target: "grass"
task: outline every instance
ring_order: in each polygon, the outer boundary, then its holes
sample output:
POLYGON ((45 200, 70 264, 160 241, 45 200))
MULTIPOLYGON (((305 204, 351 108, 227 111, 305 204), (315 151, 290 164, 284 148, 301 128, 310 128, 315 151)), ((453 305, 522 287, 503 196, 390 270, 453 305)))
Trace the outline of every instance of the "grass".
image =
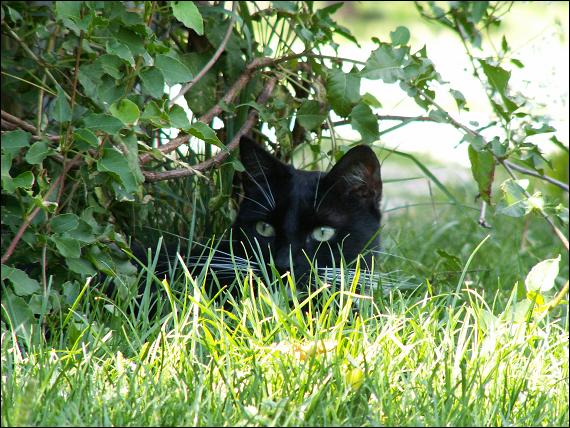
MULTIPOLYGON (((394 272, 389 293, 367 292, 358 285, 358 269, 328 284, 319 283, 311 296, 300 294, 290 277, 273 286, 249 272, 237 277, 235 298, 227 294, 224 307, 204 293, 207 270, 184 273, 177 281, 159 284, 163 292, 156 315, 147 310, 153 295, 147 294, 138 310, 130 296, 119 293, 112 299, 99 292, 99 284, 87 284, 78 295, 71 311, 46 321, 44 340, 18 340, 9 325, 2 323, 2 425, 136 425, 278 425, 282 426, 413 425, 453 426, 466 425, 568 426, 568 304, 564 304, 547 313, 537 314, 520 292, 525 275, 535 263, 563 252, 539 219, 528 221, 493 217, 494 230, 488 231, 476 226, 476 213, 469 218, 456 206, 438 206, 435 221, 431 206, 395 211, 386 219, 378 272, 394 272), (419 285, 414 291, 397 289, 413 277, 419 285), (287 287, 295 298, 288 304, 287 287)), ((564 259, 559 279, 568 277, 568 261, 564 259)))

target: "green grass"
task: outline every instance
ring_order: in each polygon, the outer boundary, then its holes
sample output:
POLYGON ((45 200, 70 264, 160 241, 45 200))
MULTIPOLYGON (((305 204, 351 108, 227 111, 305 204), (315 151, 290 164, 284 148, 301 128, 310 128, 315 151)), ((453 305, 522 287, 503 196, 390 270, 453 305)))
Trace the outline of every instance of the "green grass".
MULTIPOLYGON (((120 295, 111 300, 90 283, 78 297, 72 311, 45 321, 43 340, 18 341, 9 324, 2 324, 2 425, 204 425, 305 425, 419 425, 450 426, 467 425, 568 426, 568 304, 562 305, 547 313, 536 314, 521 293, 525 275, 536 262, 564 252, 539 219, 527 221, 492 217, 494 228, 489 232, 476 225, 477 212, 467 217, 463 208, 439 206, 434 220, 432 207, 398 210, 387 218, 383 233, 384 253, 379 256, 377 269, 415 277, 420 285, 416 291, 393 291, 387 294, 366 293, 348 279, 320 287, 310 296, 295 293, 296 284, 287 278, 276 288, 247 273, 237 280, 242 298, 229 298, 224 308, 203 293, 204 271, 193 276, 185 275, 167 286, 160 304, 164 314, 152 318, 145 308, 135 312, 132 299, 120 295), (289 286, 298 297, 288 304, 284 290, 289 286), (252 293, 254 283, 260 291, 252 293)), ((568 278, 568 259, 564 256, 559 279, 568 278)))

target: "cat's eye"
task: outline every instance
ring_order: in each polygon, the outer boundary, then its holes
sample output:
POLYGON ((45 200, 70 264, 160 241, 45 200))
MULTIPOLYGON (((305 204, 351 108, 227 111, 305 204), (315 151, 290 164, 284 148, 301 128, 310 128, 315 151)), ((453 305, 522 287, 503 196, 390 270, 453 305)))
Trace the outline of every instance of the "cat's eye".
POLYGON ((334 228, 326 226, 322 226, 315 228, 311 233, 311 237, 317 241, 322 242, 330 240, 335 234, 336 230, 334 228))
POLYGON ((274 227, 270 224, 262 221, 260 221, 256 223, 256 230, 261 236, 266 237, 271 237, 275 236, 275 231, 274 227))

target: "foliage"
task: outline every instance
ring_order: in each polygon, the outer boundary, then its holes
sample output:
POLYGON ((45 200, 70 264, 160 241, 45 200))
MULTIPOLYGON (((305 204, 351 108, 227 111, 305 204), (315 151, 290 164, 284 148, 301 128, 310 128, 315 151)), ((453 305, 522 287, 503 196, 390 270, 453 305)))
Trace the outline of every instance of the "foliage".
MULTIPOLYGON (((115 284, 128 295, 138 281, 137 268, 125 253, 130 235, 153 242, 153 229, 200 241, 221 232, 231 221, 238 200, 236 172, 244 168, 229 148, 235 137, 252 130, 251 114, 260 116, 252 131, 262 140, 261 128, 274 129, 277 140, 274 151, 286 161, 301 151, 312 154, 310 165, 317 165, 324 155, 335 158, 348 148, 339 144, 333 126, 347 122, 361 137, 356 143, 373 144, 380 139, 381 101, 360 92, 363 78, 397 85, 427 113, 422 119, 444 123, 462 130, 481 200, 511 218, 536 215, 547 217, 554 227, 567 224, 568 210, 560 201, 548 199, 513 174, 512 165, 541 177, 550 163, 533 141, 536 135, 556 132, 545 117, 534 116, 531 101, 509 88, 510 75, 525 65, 513 57, 506 37, 495 56, 482 57, 483 29, 500 26, 501 15, 507 13, 512 3, 482 2, 417 3, 419 13, 457 33, 496 115, 495 121, 472 129, 460 123, 437 102, 438 91, 446 91, 454 97, 458 110, 467 110, 469 103, 454 83, 445 83, 428 55, 428 48, 411 49, 409 28, 397 27, 387 40, 373 39, 377 46, 365 62, 321 55, 322 46, 337 47, 338 36, 358 44, 349 31, 336 23, 332 16, 342 5, 338 3, 318 10, 313 2, 274 2, 262 9, 257 2, 235 2, 231 12, 220 3, 164 2, 2 2, 2 260, 3 330, 8 323, 19 338, 37 342, 46 328, 68 318, 73 305, 91 282, 98 287, 97 273, 117 278, 115 284), (184 87, 192 85, 184 95, 192 115, 173 102, 177 83, 184 87), (495 195, 493 184, 502 166, 510 173, 495 195), (170 172, 178 172, 180 179, 164 180, 170 172), (171 141, 191 142, 169 149, 171 141), (262 102, 267 89, 273 89, 269 99, 262 102)), ((441 187, 452 204, 458 200, 421 164, 425 174, 441 187)), ((553 133, 552 141, 567 151, 553 133)), ((400 127, 415 119, 405 118, 400 127)), ((453 264, 453 254, 444 259, 453 264)))

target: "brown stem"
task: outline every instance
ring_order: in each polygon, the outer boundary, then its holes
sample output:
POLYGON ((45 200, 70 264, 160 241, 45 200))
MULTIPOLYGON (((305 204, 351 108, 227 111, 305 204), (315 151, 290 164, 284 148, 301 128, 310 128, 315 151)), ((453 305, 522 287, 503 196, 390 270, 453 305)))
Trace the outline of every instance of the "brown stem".
MULTIPOLYGON (((216 116, 222 112, 222 105, 231 103, 237 95, 245 86, 251 78, 255 70, 275 63, 275 59, 264 57, 260 57, 254 59, 251 63, 247 65, 244 71, 220 101, 206 113, 197 120, 207 124, 216 116)), ((159 151, 163 153, 169 153, 188 141, 190 137, 189 135, 184 135, 176 138, 158 148, 159 151)), ((152 158, 152 154, 146 153, 139 157, 140 164, 143 165, 149 162, 152 158)))
MULTIPOLYGON (((192 166, 192 169, 178 169, 169 171, 157 172, 144 171, 145 182, 153 182, 194 175, 220 165, 229 155, 234 150, 238 147, 242 136, 249 132, 257 122, 258 117, 258 113, 255 109, 251 109, 245 122, 234 136, 229 144, 224 149, 215 156, 207 160, 192 166)), ((260 105, 266 103, 273 90, 277 80, 276 78, 270 78, 257 100, 260 105)))
MULTIPOLYGON (((169 103, 169 107, 173 106, 176 99, 182 96, 201 80, 216 62, 224 51, 232 32, 236 17, 235 19, 235 12, 232 16, 225 35, 220 45, 212 57, 200 72, 197 74, 195 78, 185 85, 181 90, 169 103)), ((232 7, 232 11, 234 13, 238 2, 234 0, 232 7)))
MULTIPOLYGON (((41 207, 36 207, 28 216, 24 221, 18 230, 14 238, 1 258, 1 263, 4 264, 8 261, 26 230, 36 216, 40 212, 41 207)), ((46 201, 56 187, 58 187, 63 180, 63 178, 67 173, 71 165, 75 164, 75 162, 79 160, 81 154, 77 154, 72 161, 67 164, 60 175, 52 184, 44 196, 42 201, 46 201)))

